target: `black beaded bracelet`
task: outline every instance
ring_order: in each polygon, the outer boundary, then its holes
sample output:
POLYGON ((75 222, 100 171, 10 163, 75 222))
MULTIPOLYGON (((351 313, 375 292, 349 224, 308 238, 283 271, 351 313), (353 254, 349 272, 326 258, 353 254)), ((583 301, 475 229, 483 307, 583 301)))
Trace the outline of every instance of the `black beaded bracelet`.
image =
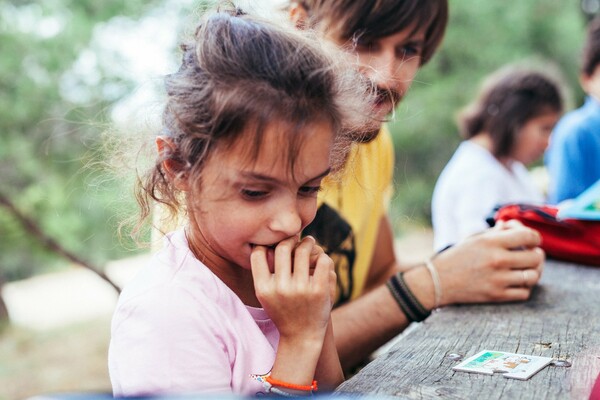
POLYGON ((397 303, 403 312, 411 322, 420 322, 427 318, 432 312, 428 310, 419 302, 406 283, 403 277, 404 272, 399 272, 393 276, 387 281, 386 285, 392 294, 397 303))

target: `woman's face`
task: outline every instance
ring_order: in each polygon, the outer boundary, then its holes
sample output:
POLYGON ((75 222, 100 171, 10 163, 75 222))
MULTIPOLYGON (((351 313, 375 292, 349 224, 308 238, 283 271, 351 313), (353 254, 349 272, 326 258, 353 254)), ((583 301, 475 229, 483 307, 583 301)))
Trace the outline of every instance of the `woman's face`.
POLYGON ((512 158, 526 165, 528 165, 541 158, 548 145, 551 133, 560 116, 559 112, 550 111, 532 118, 527 121, 521 128, 515 138, 515 142, 511 154, 512 158))
POLYGON ((317 196, 322 180, 330 171, 330 156, 333 140, 333 132, 329 123, 312 123, 303 128, 301 145, 296 154, 292 172, 288 156, 288 138, 290 126, 284 123, 271 123, 265 130, 258 155, 255 160, 249 160, 249 149, 253 149, 255 137, 250 129, 231 145, 218 146, 207 160, 202 172, 201 187, 187 191, 188 207, 191 221, 187 232, 190 245, 197 257, 200 254, 209 268, 229 268, 233 266, 249 269, 251 252, 255 245, 268 246, 271 250, 282 240, 297 236, 314 218, 317 208, 317 196))

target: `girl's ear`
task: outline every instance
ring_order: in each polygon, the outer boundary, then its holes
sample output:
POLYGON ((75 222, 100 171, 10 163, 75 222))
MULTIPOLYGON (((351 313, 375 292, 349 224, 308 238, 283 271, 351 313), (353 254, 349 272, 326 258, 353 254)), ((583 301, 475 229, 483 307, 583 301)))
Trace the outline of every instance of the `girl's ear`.
POLYGON ((167 136, 158 136, 155 141, 160 157, 164 159, 162 166, 168 175, 173 181, 176 188, 183 191, 187 191, 187 180, 183 177, 181 173, 183 166, 180 161, 178 161, 169 155, 176 153, 176 147, 171 138, 167 136))
POLYGON ((305 29, 307 25, 308 17, 308 12, 304 6, 299 2, 295 1, 290 4, 289 10, 289 18, 294 24, 298 29, 305 29))

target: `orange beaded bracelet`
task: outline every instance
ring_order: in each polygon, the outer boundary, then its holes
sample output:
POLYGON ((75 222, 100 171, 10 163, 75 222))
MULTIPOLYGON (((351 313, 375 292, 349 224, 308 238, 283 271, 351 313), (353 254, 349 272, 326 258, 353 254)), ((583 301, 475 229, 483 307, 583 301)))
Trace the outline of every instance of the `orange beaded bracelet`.
POLYGON ((285 382, 277 380, 268 375, 265 379, 269 384, 283 388, 291 389, 295 390, 304 391, 317 391, 318 389, 317 381, 313 380, 311 385, 299 385, 285 382))

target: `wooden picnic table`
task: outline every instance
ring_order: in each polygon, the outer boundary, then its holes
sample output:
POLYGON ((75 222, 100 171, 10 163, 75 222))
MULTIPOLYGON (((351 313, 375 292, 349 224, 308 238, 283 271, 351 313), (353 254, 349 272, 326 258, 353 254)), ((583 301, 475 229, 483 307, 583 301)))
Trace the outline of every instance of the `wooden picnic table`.
POLYGON ((600 268, 547 260, 541 281, 533 290, 530 300, 518 303, 450 306, 436 311, 425 321, 413 325, 389 351, 379 356, 336 390, 342 393, 394 396, 407 399, 587 399, 600 371, 600 268), (453 355, 471 356, 482 350, 498 350, 507 352, 549 357, 570 362, 570 367, 547 366, 526 381, 504 378, 501 374, 487 375, 452 371, 452 367, 458 364, 453 355))

